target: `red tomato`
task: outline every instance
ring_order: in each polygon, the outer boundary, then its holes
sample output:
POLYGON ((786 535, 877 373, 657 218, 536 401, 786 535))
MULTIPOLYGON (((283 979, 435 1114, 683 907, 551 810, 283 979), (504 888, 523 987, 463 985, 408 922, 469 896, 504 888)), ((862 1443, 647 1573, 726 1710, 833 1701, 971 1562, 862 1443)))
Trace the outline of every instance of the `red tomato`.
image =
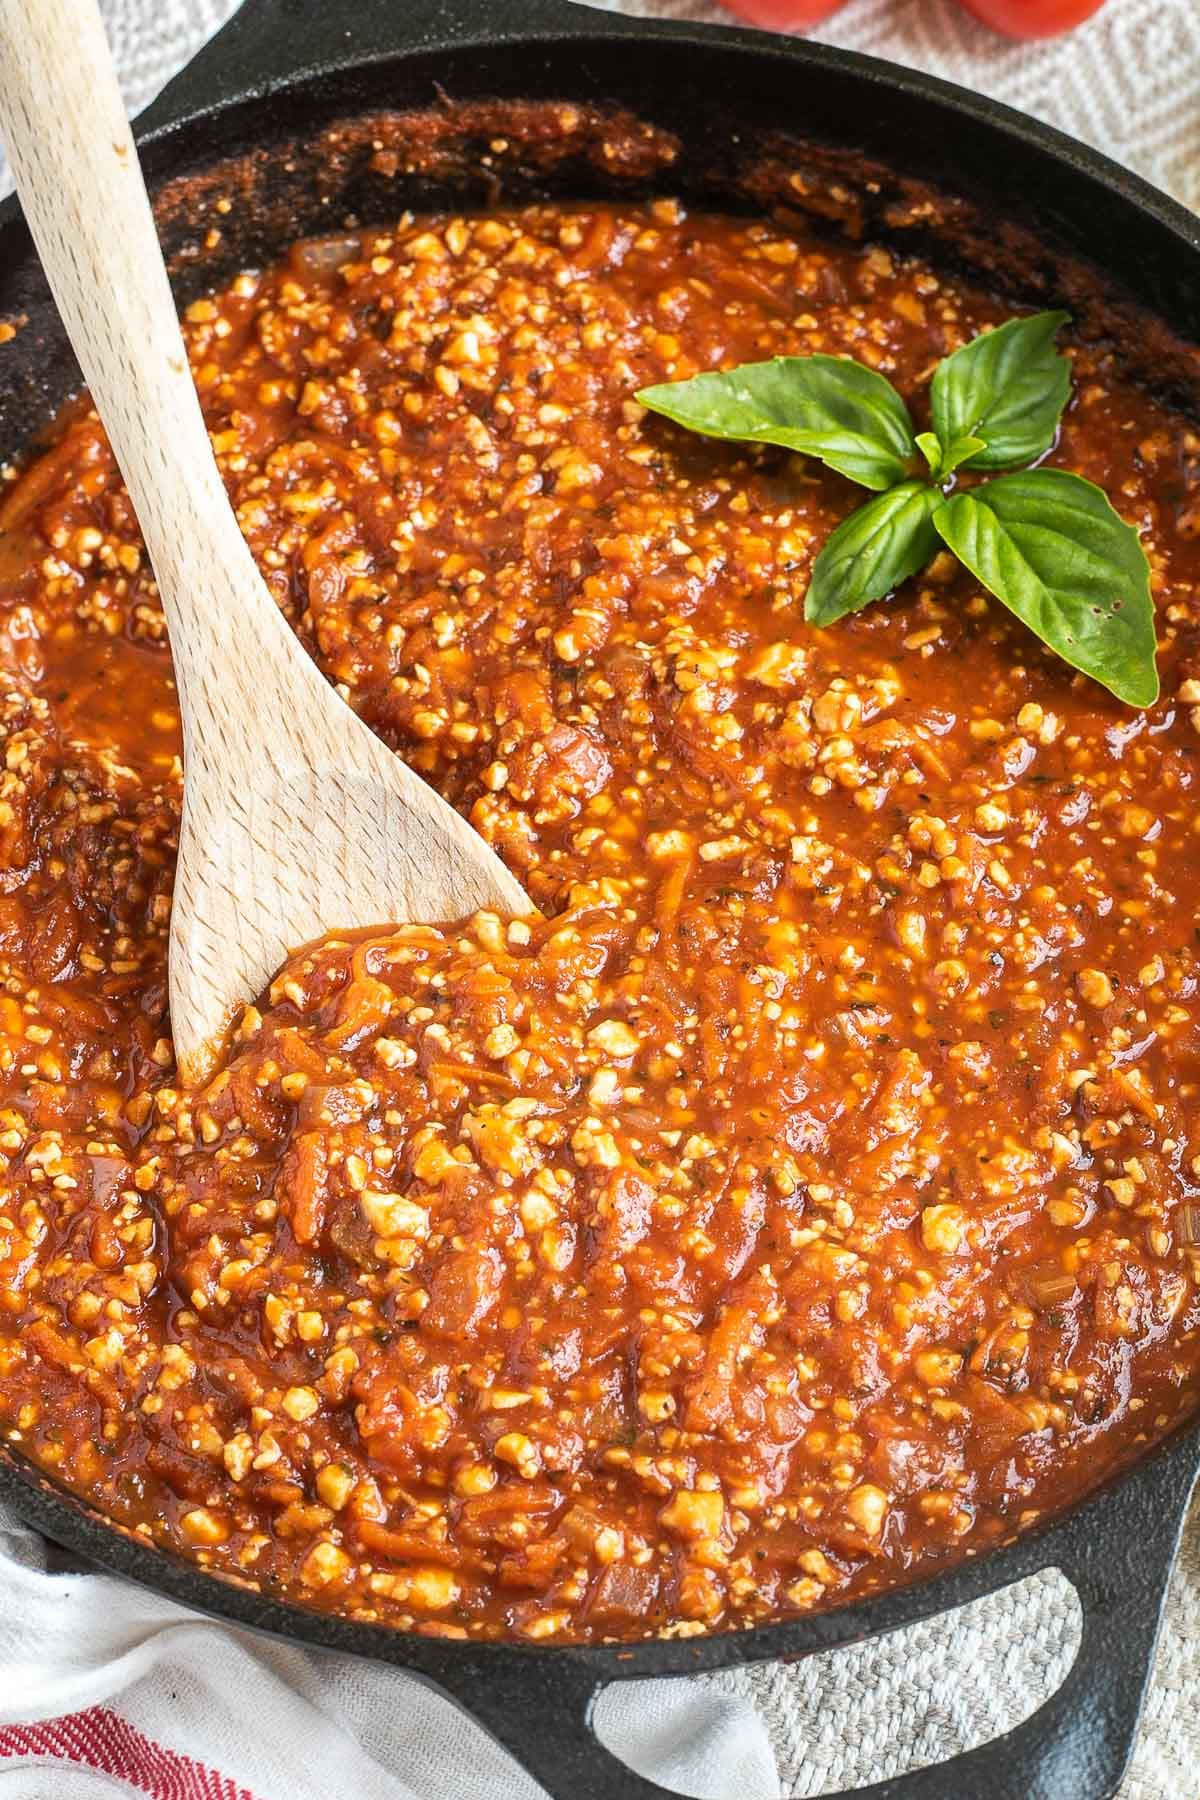
POLYGON ((723 0, 730 10, 756 25, 780 32, 802 31, 822 21, 841 8, 846 0, 723 0))
POLYGON ((997 31, 1016 39, 1034 39, 1051 37, 1069 31, 1093 15, 1102 4, 1104 0, 959 0, 962 6, 985 24, 997 31))

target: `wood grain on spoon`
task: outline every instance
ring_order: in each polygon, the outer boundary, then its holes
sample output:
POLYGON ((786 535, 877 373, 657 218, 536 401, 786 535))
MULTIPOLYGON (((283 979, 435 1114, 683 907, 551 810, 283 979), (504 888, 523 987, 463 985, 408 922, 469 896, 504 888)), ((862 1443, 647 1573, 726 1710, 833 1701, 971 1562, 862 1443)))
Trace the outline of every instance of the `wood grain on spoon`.
POLYGON ((170 1008, 177 1061, 185 1081, 204 1077, 235 1006, 261 991, 288 951, 331 930, 394 922, 454 919, 482 906, 517 915, 532 910, 522 888, 466 822, 380 742, 336 695, 292 636, 246 547, 217 470, 191 377, 149 204, 94 0, 0 0, 0 123, 23 207, 54 296, 137 513, 162 598, 178 685, 184 736, 184 806, 170 940, 170 1008))

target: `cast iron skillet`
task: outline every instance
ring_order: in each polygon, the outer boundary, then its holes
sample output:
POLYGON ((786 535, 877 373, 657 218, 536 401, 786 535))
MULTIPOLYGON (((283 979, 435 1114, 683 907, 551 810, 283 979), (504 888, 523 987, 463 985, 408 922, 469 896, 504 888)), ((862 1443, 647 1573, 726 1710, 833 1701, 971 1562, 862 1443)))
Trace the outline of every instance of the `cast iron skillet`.
MULTIPOLYGON (((1164 325, 1188 343, 1200 343, 1200 222, 1142 182, 1068 139, 998 105, 922 75, 803 42, 612 16, 550 0, 252 0, 142 118, 139 135, 181 299, 309 231, 394 218, 404 205, 657 187, 723 206, 777 202, 780 169, 800 169, 799 204, 973 269, 1029 299, 1067 298, 1088 329, 1120 336, 1131 362, 1195 405, 1200 364, 1172 355, 1164 325), (452 123, 455 103, 490 96, 617 103, 675 136, 679 151, 670 165, 615 173, 593 156, 530 169, 479 142, 422 173, 372 165, 371 145, 321 136, 329 123, 382 108, 439 108, 452 123), (923 197, 923 181, 959 198, 945 209, 923 197), (776 132, 804 140, 781 166, 776 132)), ((597 1741, 590 1726, 595 1697, 608 1681, 718 1669, 844 1645, 959 1605, 1046 1567, 1061 1568, 1076 1587, 1084 1613, 1080 1652, 1064 1684, 1035 1714, 1000 1739, 941 1765, 858 1790, 879 1800, 1103 1800, 1117 1789, 1136 1732, 1171 1565, 1200 1456, 1196 1423, 1051 1526, 919 1584, 828 1613, 728 1635, 610 1647, 551 1647, 443 1641, 328 1617, 270 1600, 129 1537, 57 1489, 10 1452, 0 1456, 0 1495, 32 1525, 76 1552, 198 1609, 302 1643, 350 1652, 405 1668, 444 1691, 484 1724, 558 1800, 647 1800, 668 1791, 633 1774, 597 1741)), ((24 446, 78 381, 14 202, 0 207, 0 315, 28 321, 0 354, 0 460, 24 446)))

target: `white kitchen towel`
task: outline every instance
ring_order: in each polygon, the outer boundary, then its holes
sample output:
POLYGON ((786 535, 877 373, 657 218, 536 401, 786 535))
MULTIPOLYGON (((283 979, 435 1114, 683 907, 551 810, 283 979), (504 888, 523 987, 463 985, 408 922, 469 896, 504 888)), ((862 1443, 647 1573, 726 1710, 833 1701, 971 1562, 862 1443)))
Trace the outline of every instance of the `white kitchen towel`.
MULTIPOLYGON (((99 1800, 100 1795, 149 1794, 156 1800, 535 1800, 537 1787, 451 1705, 397 1672, 277 1645, 228 1630, 102 1574, 47 1574, 39 1541, 0 1516, 0 1800, 99 1800)), ((1063 1678, 1079 1639, 1078 1607, 1068 1583, 1051 1572, 902 1633, 807 1660, 703 1678, 612 1687, 598 1709, 604 1739, 626 1760, 667 1785, 708 1800, 801 1800, 870 1783, 982 1743, 1025 1718, 1063 1678)), ((1013 46, 973 23, 952 0, 853 0, 815 34, 828 41, 931 70, 1025 109, 1094 144, 1200 210, 1200 0, 1111 0, 1087 26, 1051 44, 1013 46)), ((1198 1800, 1200 1787, 1200 1505, 1195 1509, 1175 1578, 1145 1721, 1121 1800, 1198 1800)), ((131 111, 137 111, 235 8, 237 0, 103 0, 131 111)), ((615 8, 727 21, 711 0, 615 0, 615 8)))

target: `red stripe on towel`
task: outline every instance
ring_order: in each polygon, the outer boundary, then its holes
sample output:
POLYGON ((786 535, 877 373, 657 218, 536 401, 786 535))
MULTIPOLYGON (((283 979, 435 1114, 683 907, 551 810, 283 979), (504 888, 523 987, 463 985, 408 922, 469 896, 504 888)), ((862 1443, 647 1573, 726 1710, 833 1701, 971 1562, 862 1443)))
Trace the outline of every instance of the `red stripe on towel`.
POLYGON ((255 1800, 250 1791, 216 1771, 145 1736, 120 1715, 105 1707, 94 1708, 27 1725, 0 1727, 0 1760, 22 1757, 50 1757, 88 1766, 125 1782, 155 1800, 255 1800))

